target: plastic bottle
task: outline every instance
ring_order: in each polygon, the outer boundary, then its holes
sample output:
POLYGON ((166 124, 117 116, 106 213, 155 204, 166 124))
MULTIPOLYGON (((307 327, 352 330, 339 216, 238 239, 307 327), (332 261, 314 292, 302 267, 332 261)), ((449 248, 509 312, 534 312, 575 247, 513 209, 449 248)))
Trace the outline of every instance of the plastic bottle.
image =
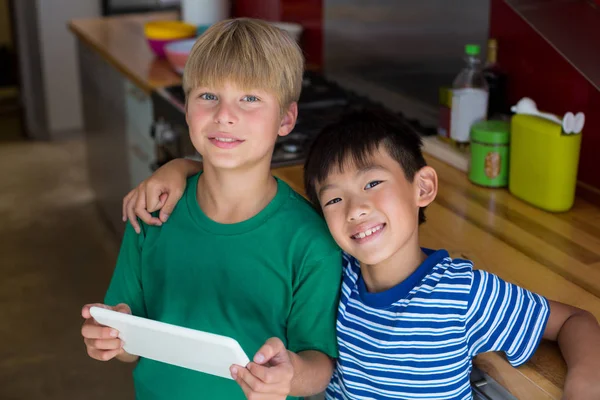
POLYGON ((465 59, 466 65, 453 82, 453 90, 451 120, 451 139, 460 144, 466 144, 470 142, 470 130, 472 125, 477 122, 486 119, 488 104, 488 86, 480 66, 480 61, 478 57, 480 52, 480 47, 477 45, 470 44, 465 46, 465 51, 466 55, 465 59))

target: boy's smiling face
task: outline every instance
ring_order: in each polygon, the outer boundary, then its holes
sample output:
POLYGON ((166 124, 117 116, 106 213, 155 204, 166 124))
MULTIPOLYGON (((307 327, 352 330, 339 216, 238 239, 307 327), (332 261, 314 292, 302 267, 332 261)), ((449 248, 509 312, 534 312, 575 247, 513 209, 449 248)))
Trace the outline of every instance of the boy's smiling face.
POLYGON ((188 97, 186 117, 189 127, 191 141, 196 149, 208 163, 219 168, 232 169, 256 164, 267 159, 270 161, 277 136, 284 136, 290 133, 294 126, 297 114, 297 104, 293 103, 282 114, 280 105, 275 94, 262 90, 243 90, 230 83, 218 88, 200 87, 191 91, 188 97))
POLYGON ((401 165, 381 146, 368 159, 363 169, 348 161, 341 172, 335 167, 323 182, 317 182, 316 189, 323 213, 333 238, 342 249, 366 265, 377 265, 383 262, 390 261, 407 246, 418 246, 418 222, 419 208, 427 206, 435 197, 437 182, 434 169, 426 166, 416 173, 412 183, 407 179, 401 165))

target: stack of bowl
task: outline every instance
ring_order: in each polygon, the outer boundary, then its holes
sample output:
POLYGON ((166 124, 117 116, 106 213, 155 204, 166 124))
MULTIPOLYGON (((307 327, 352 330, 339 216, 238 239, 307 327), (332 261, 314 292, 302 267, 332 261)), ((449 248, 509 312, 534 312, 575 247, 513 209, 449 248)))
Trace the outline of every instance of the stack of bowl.
POLYGON ((183 74, 184 68, 188 57, 196 41, 196 38, 173 42, 165 46, 165 51, 166 57, 173 69, 179 74, 183 74))
POLYGON ((159 57, 165 57, 165 46, 170 43, 187 39, 193 38, 196 36, 197 28, 196 26, 179 21, 152 21, 144 24, 144 32, 150 47, 155 54, 159 57))

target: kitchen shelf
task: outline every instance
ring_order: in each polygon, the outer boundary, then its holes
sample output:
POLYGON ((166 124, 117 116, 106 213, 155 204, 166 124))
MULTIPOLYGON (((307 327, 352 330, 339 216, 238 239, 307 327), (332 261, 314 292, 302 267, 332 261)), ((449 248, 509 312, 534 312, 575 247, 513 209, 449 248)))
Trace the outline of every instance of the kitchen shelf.
POLYGON ((596 0, 505 0, 507 4, 550 44, 589 81, 600 91, 600 7, 596 0))

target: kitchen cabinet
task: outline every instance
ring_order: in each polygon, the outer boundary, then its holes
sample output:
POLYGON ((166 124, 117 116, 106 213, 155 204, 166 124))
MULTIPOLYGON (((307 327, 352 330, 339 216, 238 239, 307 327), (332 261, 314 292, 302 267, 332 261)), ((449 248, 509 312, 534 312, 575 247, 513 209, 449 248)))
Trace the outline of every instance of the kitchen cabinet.
POLYGON ((125 227, 121 221, 121 206, 123 196, 132 188, 151 174, 155 158, 154 142, 150 134, 153 117, 152 103, 149 95, 124 76, 97 53, 86 46, 79 44, 79 51, 86 145, 90 181, 95 192, 100 209, 107 218, 111 227, 120 235, 125 227))
POLYGON ((125 85, 126 127, 127 145, 129 177, 130 181, 129 187, 132 188, 151 175, 152 171, 152 167, 156 162, 154 141, 150 134, 151 128, 153 121, 153 113, 152 104, 150 96, 130 81, 126 81, 125 85))
POLYGON ((69 23, 69 29, 76 35, 77 39, 84 118, 84 125, 90 182, 95 192, 99 208, 115 232, 121 236, 125 226, 121 220, 122 197, 133 187, 150 175, 155 159, 154 143, 150 133, 153 117, 153 111, 150 93, 157 88, 181 83, 181 76, 174 72, 165 59, 156 58, 146 43, 143 27, 146 22, 154 20, 172 20, 177 18, 177 12, 158 12, 138 15, 76 20, 69 23))
POLYGON ((108 220, 111 227, 121 236, 125 225, 121 221, 121 210, 122 198, 130 189, 130 179, 128 158, 126 110, 124 97, 126 79, 97 53, 80 42, 78 46, 84 122, 88 169, 90 182, 95 192, 98 205, 102 213, 108 220))

